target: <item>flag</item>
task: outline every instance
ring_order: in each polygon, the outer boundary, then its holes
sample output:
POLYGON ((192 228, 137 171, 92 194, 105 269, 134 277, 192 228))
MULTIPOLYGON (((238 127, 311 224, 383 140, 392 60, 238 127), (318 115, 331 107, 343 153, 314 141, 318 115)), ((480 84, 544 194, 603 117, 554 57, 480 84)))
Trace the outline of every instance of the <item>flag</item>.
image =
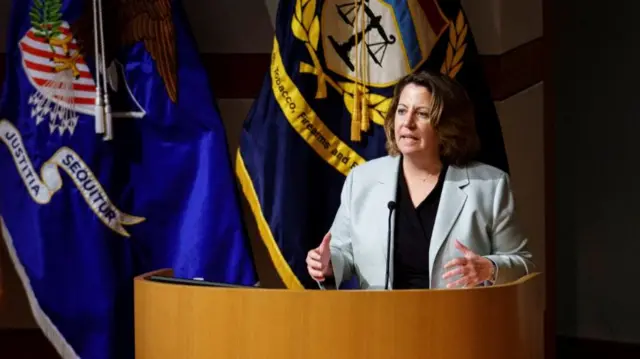
POLYGON ((63 358, 133 358, 133 276, 165 267, 173 268, 176 276, 252 286, 257 280, 241 217, 237 191, 223 127, 180 2, 168 0, 103 0, 100 21, 94 22, 94 2, 78 0, 14 0, 8 34, 6 75, 0 100, 0 210, 4 238, 18 274, 25 288, 35 320, 63 358))
POLYGON ((244 123, 236 164, 236 173, 262 239, 285 286, 289 288, 317 287, 307 273, 305 259, 307 251, 317 246, 330 226, 339 205, 340 194, 345 177, 352 168, 369 160, 386 155, 383 119, 390 104, 394 85, 406 74, 420 70, 438 71, 456 79, 465 87, 475 105, 478 129, 482 147, 478 160, 509 171, 499 120, 486 83, 474 39, 460 2, 429 0, 280 0, 278 7, 270 68, 264 79, 263 86, 244 123))

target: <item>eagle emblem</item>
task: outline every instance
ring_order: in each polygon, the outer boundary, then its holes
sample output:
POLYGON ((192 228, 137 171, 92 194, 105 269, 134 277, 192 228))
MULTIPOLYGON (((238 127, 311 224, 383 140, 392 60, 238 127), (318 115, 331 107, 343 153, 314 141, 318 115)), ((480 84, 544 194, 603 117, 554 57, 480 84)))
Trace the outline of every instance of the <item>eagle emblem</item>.
MULTIPOLYGON (((163 80, 168 96, 174 104, 177 100, 177 61, 174 24, 173 24, 171 0, 102 0, 102 27, 104 35, 104 56, 106 64, 111 64, 120 48, 142 42, 154 61, 158 72, 163 80)), ((71 26, 71 30, 81 49, 81 53, 90 53, 94 51, 94 19, 92 1, 85 1, 85 7, 82 15, 71 26)))

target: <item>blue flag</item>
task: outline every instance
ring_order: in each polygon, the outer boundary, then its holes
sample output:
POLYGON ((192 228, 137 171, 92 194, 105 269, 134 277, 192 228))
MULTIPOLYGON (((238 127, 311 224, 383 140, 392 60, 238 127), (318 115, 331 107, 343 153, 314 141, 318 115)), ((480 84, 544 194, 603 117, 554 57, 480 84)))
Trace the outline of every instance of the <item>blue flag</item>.
POLYGON ((330 227, 339 204, 340 194, 345 177, 352 168, 369 160, 386 155, 383 121, 392 99, 394 85, 405 75, 415 71, 426 70, 444 73, 460 82, 466 89, 475 105, 478 132, 482 148, 478 159, 508 172, 508 165, 499 121, 488 89, 472 34, 460 2, 429 0, 280 0, 278 9, 270 68, 261 91, 244 124, 236 168, 237 174, 263 240, 283 284, 288 288, 317 287, 307 273, 305 259, 307 251, 317 246, 330 227))
POLYGON ((165 267, 173 268, 177 277, 201 277, 207 280, 252 286, 257 280, 242 220, 224 130, 179 1, 104 0, 101 22, 94 33, 93 2, 81 0, 14 0, 9 31, 6 76, 0 101, 0 172, 2 176, 0 207, 4 239, 26 291, 37 323, 64 358, 133 358, 133 275, 165 267), (107 93, 96 102, 96 93, 107 93), (96 56, 96 42, 101 55, 96 56))

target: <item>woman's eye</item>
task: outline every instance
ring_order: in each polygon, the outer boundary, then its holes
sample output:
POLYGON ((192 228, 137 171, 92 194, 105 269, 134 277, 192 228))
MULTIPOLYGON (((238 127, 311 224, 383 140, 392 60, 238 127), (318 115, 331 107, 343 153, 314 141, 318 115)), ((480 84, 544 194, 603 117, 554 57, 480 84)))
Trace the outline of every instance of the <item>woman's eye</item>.
POLYGON ((406 109, 398 109, 397 112, 399 114, 404 114, 406 111, 406 109))

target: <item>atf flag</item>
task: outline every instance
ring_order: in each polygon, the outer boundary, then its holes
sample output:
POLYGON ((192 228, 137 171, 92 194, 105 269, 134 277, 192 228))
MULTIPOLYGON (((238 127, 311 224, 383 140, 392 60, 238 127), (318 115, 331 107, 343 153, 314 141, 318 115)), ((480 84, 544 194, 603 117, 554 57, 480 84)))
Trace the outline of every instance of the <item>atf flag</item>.
POLYGON ((6 77, 0 102, 0 213, 3 224, 3 236, 27 294, 36 321, 64 358, 133 358, 133 275, 170 266, 178 277, 202 277, 207 280, 249 285, 256 282, 249 246, 244 233, 224 131, 180 3, 168 0, 104 0, 98 21, 94 21, 95 2, 79 0, 15 0, 9 32, 6 77))
POLYGON ((458 1, 415 0, 281 0, 278 9, 270 69, 260 94, 245 121, 236 169, 262 238, 285 285, 290 288, 314 285, 306 271, 305 257, 307 251, 318 244, 330 226, 339 204, 340 193, 345 176, 353 167, 386 154, 383 121, 391 100, 394 85, 406 74, 419 70, 440 71, 462 82, 475 104, 482 151, 478 159, 508 171, 500 125, 488 88, 485 83, 476 48, 466 17, 458 1))

